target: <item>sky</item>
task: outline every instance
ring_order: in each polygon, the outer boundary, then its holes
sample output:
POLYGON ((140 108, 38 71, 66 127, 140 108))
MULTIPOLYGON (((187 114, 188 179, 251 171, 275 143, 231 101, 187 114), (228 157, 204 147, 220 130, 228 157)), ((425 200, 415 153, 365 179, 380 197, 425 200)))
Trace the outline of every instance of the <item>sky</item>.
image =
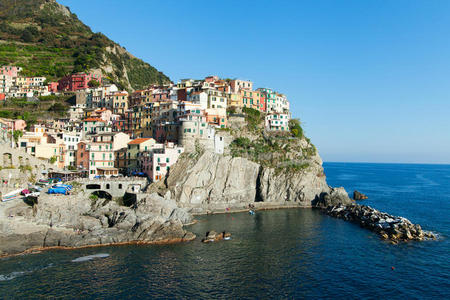
POLYGON ((300 119, 306 134, 317 147, 324 161, 416 163, 450 163, 450 17, 450 0, 428 0, 419 1, 409 0, 350 0, 270 1, 136 0, 131 1, 111 0, 58 0, 65 5, 95 32, 103 33, 135 55, 162 71, 174 81, 184 78, 202 78, 209 75, 252 80, 255 87, 270 87, 288 96, 293 117, 300 119))

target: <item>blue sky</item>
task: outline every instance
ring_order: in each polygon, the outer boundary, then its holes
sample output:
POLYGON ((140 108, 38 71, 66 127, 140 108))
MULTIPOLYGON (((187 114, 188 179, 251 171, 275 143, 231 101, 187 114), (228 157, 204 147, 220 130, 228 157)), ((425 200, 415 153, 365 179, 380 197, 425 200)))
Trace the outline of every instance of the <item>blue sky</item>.
POLYGON ((241 1, 134 0, 130 1, 108 0, 59 0, 61 4, 68 5, 75 14, 95 31, 102 32, 134 54, 161 70, 174 81, 184 78, 199 78, 213 74, 223 77, 251 79, 257 87, 270 87, 286 94, 290 100, 293 116, 301 119, 306 133, 317 147, 324 161, 408 162, 421 163, 450 163, 450 17, 450 1, 379 0, 331 1, 241 1))

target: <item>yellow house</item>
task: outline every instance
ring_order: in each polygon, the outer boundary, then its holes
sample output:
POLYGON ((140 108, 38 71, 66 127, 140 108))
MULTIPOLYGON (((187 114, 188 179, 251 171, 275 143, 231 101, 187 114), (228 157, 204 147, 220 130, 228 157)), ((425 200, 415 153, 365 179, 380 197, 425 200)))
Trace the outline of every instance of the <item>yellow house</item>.
POLYGON ((243 107, 242 98, 240 93, 230 93, 228 94, 227 95, 227 105, 230 107, 243 107))
POLYGON ((128 111, 128 93, 117 93, 112 96, 113 113, 116 114, 124 114, 127 109, 128 111))
POLYGON ((138 138, 133 140, 128 143, 128 147, 126 155, 126 163, 129 174, 135 171, 139 171, 138 160, 139 155, 140 157, 140 153, 147 151, 150 151, 155 144, 157 142, 152 138, 138 138))

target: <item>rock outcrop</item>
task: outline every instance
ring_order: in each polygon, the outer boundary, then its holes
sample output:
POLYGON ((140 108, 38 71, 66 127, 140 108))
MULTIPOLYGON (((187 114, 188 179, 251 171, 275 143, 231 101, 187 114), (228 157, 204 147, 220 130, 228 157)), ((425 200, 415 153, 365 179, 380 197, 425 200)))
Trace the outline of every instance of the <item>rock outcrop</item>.
POLYGON ((195 239, 195 235, 183 229, 183 225, 192 222, 192 216, 183 209, 179 208, 174 201, 167 200, 155 194, 150 195, 140 200, 132 207, 121 206, 115 202, 103 199, 89 200, 88 194, 80 194, 73 196, 64 196, 44 195, 40 197, 39 204, 32 207, 19 200, 12 203, 3 203, 0 207, 0 255, 5 255, 19 253, 30 249, 54 247, 78 247, 120 243, 150 243, 183 241, 195 239))
POLYGON ((360 193, 360 192, 355 190, 353 193, 353 199, 358 201, 359 200, 364 200, 369 198, 364 194, 360 193))
POLYGON ((278 172, 273 168, 263 167, 259 164, 244 158, 217 154, 210 151, 206 151, 197 157, 187 154, 183 155, 172 169, 166 181, 153 184, 149 189, 152 193, 156 191, 167 198, 174 199, 180 207, 191 209, 192 213, 204 213, 208 211, 222 211, 228 209, 240 209, 248 207, 248 203, 259 203, 258 207, 271 206, 287 206, 310 207, 324 194, 331 192, 324 177, 320 158, 317 154, 311 162, 309 168, 300 172, 278 172))

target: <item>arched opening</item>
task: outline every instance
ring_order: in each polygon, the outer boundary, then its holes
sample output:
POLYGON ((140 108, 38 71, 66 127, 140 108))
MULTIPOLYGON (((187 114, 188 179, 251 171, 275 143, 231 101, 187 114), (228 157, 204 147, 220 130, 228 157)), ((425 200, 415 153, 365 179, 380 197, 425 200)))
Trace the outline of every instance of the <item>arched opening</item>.
POLYGON ((23 157, 21 156, 18 157, 19 163, 19 165, 22 166, 23 164, 23 157))
POLYGON ((121 183, 119 183, 118 188, 118 189, 122 189, 123 187, 121 183))
POLYGON ((112 195, 105 191, 101 190, 97 191, 94 192, 90 194, 96 196, 100 199, 112 200, 112 195))
POLYGON ((106 184, 106 189, 110 189, 110 184, 108 184, 110 183, 106 184))
POLYGON ((130 207, 134 205, 137 201, 137 195, 133 193, 125 193, 125 194, 122 199, 123 205, 130 207))
POLYGON ((88 184, 87 186, 86 184, 86 189, 90 190, 95 189, 101 189, 101 186, 98 184, 88 184))

